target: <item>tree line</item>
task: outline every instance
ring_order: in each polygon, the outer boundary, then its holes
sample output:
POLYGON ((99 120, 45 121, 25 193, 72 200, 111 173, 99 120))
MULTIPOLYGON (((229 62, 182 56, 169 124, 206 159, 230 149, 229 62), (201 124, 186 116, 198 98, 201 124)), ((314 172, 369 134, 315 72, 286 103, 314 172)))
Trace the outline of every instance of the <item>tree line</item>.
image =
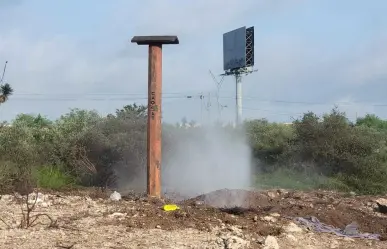
MULTIPOLYGON (((146 122, 147 110, 146 106, 132 104, 119 109, 114 113, 104 116, 93 110, 74 109, 55 120, 50 120, 40 115, 19 114, 9 125, 0 126, 0 190, 4 192, 17 190, 27 185, 56 189, 73 186, 115 187, 117 183, 117 176, 123 172, 131 178, 138 177, 138 172, 144 171, 146 162, 146 122)), ((321 117, 311 112, 305 114, 290 125, 270 122, 265 119, 246 121, 241 128, 218 127, 239 136, 245 136, 250 147, 257 176, 256 181, 257 186, 269 185, 276 182, 282 183, 294 178, 294 188, 300 182, 309 180, 309 188, 325 188, 371 194, 385 193, 387 189, 387 122, 373 115, 367 115, 351 123, 339 109, 334 109, 321 117)), ((169 124, 163 124, 163 160, 168 160, 168 153, 174 150, 178 140, 196 138, 202 127, 186 129, 169 124)))

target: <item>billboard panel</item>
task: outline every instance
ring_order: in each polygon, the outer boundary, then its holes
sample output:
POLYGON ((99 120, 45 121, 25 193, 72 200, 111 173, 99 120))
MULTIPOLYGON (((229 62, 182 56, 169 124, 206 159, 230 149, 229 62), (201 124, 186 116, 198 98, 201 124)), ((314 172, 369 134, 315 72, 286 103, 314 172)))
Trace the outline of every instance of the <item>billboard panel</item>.
POLYGON ((246 27, 242 27, 223 34, 223 61, 224 67, 223 65, 224 70, 228 70, 240 68, 246 66, 246 27))

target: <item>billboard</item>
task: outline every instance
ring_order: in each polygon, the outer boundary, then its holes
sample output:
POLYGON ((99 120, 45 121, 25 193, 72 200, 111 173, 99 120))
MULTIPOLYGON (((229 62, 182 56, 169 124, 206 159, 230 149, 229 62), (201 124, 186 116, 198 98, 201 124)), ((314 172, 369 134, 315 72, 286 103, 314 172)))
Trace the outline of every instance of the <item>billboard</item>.
POLYGON ((254 26, 248 28, 244 27, 239 28, 224 34, 223 35, 223 67, 225 71, 254 66, 254 26))
POLYGON ((246 27, 242 27, 223 34, 223 67, 225 71, 245 67, 246 65, 246 27))

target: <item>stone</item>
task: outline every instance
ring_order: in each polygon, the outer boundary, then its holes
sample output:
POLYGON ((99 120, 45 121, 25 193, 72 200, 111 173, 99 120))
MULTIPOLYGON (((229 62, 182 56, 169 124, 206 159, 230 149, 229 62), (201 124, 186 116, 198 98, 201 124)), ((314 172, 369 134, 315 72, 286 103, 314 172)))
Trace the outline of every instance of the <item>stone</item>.
POLYGON ((300 233, 304 230, 303 229, 292 222, 290 222, 284 229, 286 232, 291 233, 300 233))
POLYGON ((51 205, 47 202, 42 202, 41 205, 41 207, 46 208, 47 208, 51 205))
POLYGON ((239 237, 235 236, 232 236, 224 238, 224 242, 225 248, 232 249, 246 248, 250 246, 250 242, 243 239, 239 237))
POLYGON ((124 217, 128 214, 126 213, 114 212, 116 213, 112 213, 112 214, 108 216, 113 217, 124 217))
POLYGON ((356 241, 352 238, 348 237, 344 237, 343 240, 348 241, 354 242, 356 241))
POLYGON ((297 241, 296 237, 294 235, 290 234, 286 234, 286 238, 287 238, 292 241, 297 241))
POLYGON ((273 192, 267 192, 267 196, 273 199, 277 197, 278 197, 277 193, 273 192))
POLYGON ((331 241, 330 248, 333 249, 339 248, 339 244, 336 240, 332 240, 334 241, 331 241))
POLYGON ((270 236, 270 235, 266 237, 263 244, 263 249, 279 249, 279 245, 277 240, 274 236, 270 236))
POLYGON ((114 201, 118 201, 121 200, 122 196, 121 198, 121 194, 116 191, 114 191, 110 196, 110 200, 114 201))
POLYGON ((10 195, 2 195, 1 197, 1 201, 8 202, 10 202, 14 200, 14 196, 10 195))
POLYGON ((379 212, 383 213, 387 213, 387 199, 381 198, 380 198, 376 200, 375 201, 378 206, 378 208, 379 212))
POLYGON ((270 216, 266 216, 261 218, 262 221, 273 222, 273 223, 277 221, 278 220, 274 217, 270 216))

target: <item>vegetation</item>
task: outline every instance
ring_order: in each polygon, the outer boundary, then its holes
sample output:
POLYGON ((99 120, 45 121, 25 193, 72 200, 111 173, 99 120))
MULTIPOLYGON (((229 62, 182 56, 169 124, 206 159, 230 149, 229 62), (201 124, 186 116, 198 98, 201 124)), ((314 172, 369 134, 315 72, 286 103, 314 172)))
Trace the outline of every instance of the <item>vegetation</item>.
MULTIPOLYGON (((123 172, 135 179, 140 171, 145 171, 146 155, 146 122, 147 108, 143 106, 128 105, 107 116, 101 116, 95 111, 91 111, 75 109, 53 121, 39 115, 19 114, 11 124, 0 128, 0 191, 22 191, 28 185, 54 189, 78 186, 114 187, 117 182, 117 176, 123 172)), ((320 118, 312 113, 307 113, 290 125, 271 123, 266 120, 245 121, 245 129, 232 129, 228 127, 218 128, 232 130, 233 135, 247 136, 258 172, 257 177, 257 187, 276 187, 307 189, 314 188, 326 188, 375 194, 387 192, 387 122, 373 115, 367 115, 353 123, 349 122, 344 114, 335 109, 320 118)), ((163 141, 163 160, 168 160, 168 153, 176 148, 175 142, 183 132, 193 137, 197 134, 173 125, 164 124, 163 141)), ((6 99, 12 91, 2 89, 3 96, 7 95, 6 99)))
POLYGON ((9 97, 13 94, 13 88, 7 83, 3 84, 1 84, 0 87, 0 104, 1 104, 7 101, 9 97))

